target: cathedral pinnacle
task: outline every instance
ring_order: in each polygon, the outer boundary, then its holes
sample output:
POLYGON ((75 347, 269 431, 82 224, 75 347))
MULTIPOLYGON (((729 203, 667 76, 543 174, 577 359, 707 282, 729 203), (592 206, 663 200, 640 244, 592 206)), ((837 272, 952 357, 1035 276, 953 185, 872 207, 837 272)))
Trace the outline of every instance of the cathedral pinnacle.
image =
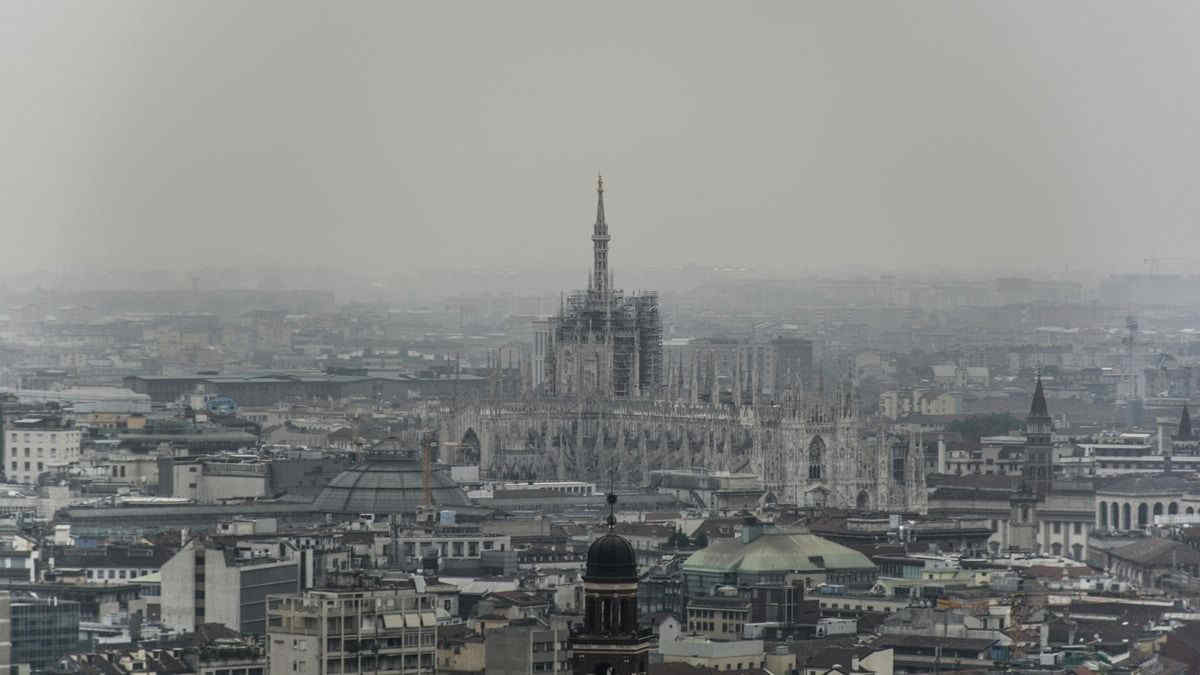
POLYGON ((605 217, 604 204, 604 181, 602 175, 597 175, 597 214, 592 237, 594 249, 593 282, 588 287, 603 297, 607 296, 610 290, 608 264, 608 243, 610 238, 605 217))

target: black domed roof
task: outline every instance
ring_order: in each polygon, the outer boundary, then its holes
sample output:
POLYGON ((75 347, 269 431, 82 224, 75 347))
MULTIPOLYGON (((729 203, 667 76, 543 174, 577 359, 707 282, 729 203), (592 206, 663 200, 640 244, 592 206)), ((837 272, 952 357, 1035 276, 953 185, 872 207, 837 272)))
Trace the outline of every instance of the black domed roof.
POLYGON ((637 564, 633 547, 624 537, 610 532, 592 543, 588 551, 585 577, 585 581, 637 581, 637 564))

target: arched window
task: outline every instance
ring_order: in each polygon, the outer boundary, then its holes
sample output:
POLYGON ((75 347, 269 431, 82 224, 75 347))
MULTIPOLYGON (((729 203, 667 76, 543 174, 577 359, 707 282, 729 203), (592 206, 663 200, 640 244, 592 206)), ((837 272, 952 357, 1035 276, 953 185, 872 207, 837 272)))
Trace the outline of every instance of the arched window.
POLYGON ((1108 525, 1108 503, 1102 500, 1099 504, 1099 527, 1107 529, 1108 525))
POLYGON ((1119 506, 1115 501, 1111 505, 1111 527, 1113 530, 1117 530, 1121 529, 1120 522, 1120 515, 1119 506))
MULTIPOLYGON (((478 463, 481 455, 480 451, 481 447, 480 439, 473 428, 468 428, 461 439, 459 451, 462 455, 463 461, 468 464, 474 463, 478 463)), ((439 457, 443 462, 450 458, 439 457)))
POLYGON ((809 446, 809 480, 822 480, 824 476, 823 469, 823 460, 825 452, 825 445, 823 440, 820 436, 816 436, 811 442, 809 446))
POLYGON ((1131 516, 1131 507, 1129 503, 1125 503, 1122 507, 1123 523, 1122 529, 1127 530, 1132 529, 1131 516))
POLYGON ((1175 502, 1171 502, 1168 506, 1168 511, 1167 511, 1169 515, 1177 515, 1179 512, 1179 505, 1175 502))
POLYGON ((1159 516, 1164 514, 1164 507, 1162 503, 1155 503, 1153 509, 1153 515, 1159 516))
POLYGON ((1138 505, 1137 518, 1137 526, 1140 528, 1145 527, 1149 521, 1149 509, 1147 503, 1142 503, 1138 505))
POLYGON ((1053 555, 1058 556, 1062 555, 1062 543, 1054 542, 1051 547, 1053 555))

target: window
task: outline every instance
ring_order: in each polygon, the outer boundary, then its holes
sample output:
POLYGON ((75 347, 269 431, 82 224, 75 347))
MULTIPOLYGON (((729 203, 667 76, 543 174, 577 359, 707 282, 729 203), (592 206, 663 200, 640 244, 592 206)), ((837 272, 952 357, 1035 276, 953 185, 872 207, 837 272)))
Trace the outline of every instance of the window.
POLYGON ((1076 521, 1073 525, 1073 534, 1077 535, 1082 534, 1082 523, 1076 521))
POLYGON ((1056 520, 1053 524, 1053 530, 1054 534, 1061 534, 1061 523, 1057 521, 1056 520))
POLYGON ((816 436, 809 445, 809 480, 822 480, 823 474, 822 469, 825 446, 823 439, 819 436, 816 436))

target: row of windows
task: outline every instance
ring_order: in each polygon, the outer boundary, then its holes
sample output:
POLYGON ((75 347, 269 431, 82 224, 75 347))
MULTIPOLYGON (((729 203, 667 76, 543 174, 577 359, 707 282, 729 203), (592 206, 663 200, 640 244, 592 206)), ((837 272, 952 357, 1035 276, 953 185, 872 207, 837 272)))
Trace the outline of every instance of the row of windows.
MULTIPOLYGON (((32 434, 36 434, 40 438, 44 438, 46 433, 47 432, 24 432, 23 440, 29 441, 32 434)), ((54 443, 57 439, 57 432, 49 432, 49 440, 54 443)), ((19 441, 18 432, 11 432, 10 437, 10 441, 19 441)), ((73 434, 66 437, 69 439, 78 438, 78 434, 73 434)))
MULTIPOLYGON (((64 455, 78 454, 75 452, 78 448, 68 446, 68 447, 63 448, 64 455)), ((45 457, 45 449, 40 447, 36 449, 36 456, 40 458, 45 457)), ((28 458, 31 457, 31 447, 24 447, 24 457, 28 458)), ((55 458, 58 454, 58 448, 52 447, 50 450, 50 456, 55 458)), ((12 456, 17 456, 19 448, 14 447, 13 450, 12 456)))
MULTIPOLYGON (((853 606, 848 602, 844 603, 831 603, 821 606, 833 609, 839 609, 863 611, 868 611, 872 612, 877 611, 874 605, 864 605, 860 603, 853 606)), ((880 607, 878 611, 887 613, 893 611, 893 608, 885 605, 880 607)))
POLYGON ((254 667, 252 668, 220 669, 205 671, 204 675, 264 675, 264 669, 260 667, 254 667))
POLYGON ((688 614, 693 618, 710 618, 733 619, 738 619, 745 615, 745 611, 720 611, 697 609, 691 609, 688 614))
MULTIPOLYGON (((1083 522, 1071 522, 1073 534, 1078 535, 1083 534, 1083 522)), ((1063 521, 1053 521, 1053 534, 1062 534, 1062 529, 1063 521)), ((994 518, 991 522, 991 530, 993 533, 998 532, 999 521, 994 518)), ((1023 507, 1022 512, 1022 519, 1027 523, 1029 519, 1028 509, 1023 507)), ((1040 527, 1041 523, 1035 523, 1035 531, 1040 531, 1040 527)))
MULTIPOLYGON (((443 557, 478 557, 481 550, 495 550, 495 541, 489 539, 481 542, 477 541, 470 541, 436 542, 435 544, 443 557)), ((423 545, 419 542, 405 542, 405 549, 408 556, 413 557, 418 554, 418 546, 423 545)), ((498 551, 505 552, 505 544, 501 543, 498 551)))
POLYGON ((104 570, 99 570, 87 569, 85 574, 87 578, 104 579, 124 579, 128 578, 131 579, 149 574, 149 570, 128 570, 124 569, 116 570, 112 569, 104 570))
MULTIPOLYGON (((17 461, 11 461, 11 470, 16 471, 19 469, 17 461)), ((31 462, 27 461, 24 464, 24 471, 31 471, 31 462)), ((44 470, 44 462, 37 462, 36 465, 39 472, 44 470)))

